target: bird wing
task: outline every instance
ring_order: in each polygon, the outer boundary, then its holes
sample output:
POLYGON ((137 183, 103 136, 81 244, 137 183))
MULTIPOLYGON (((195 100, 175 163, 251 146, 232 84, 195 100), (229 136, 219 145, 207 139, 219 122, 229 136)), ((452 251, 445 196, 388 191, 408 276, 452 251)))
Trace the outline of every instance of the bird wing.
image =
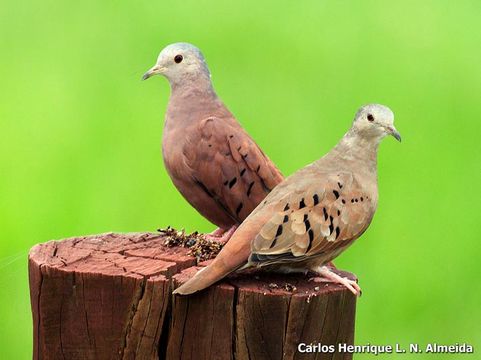
POLYGON ((283 180, 283 176, 273 163, 262 151, 235 119, 223 119, 216 117, 209 117, 198 124, 200 137, 186 139, 187 145, 184 149, 184 158, 196 183, 233 219, 238 223, 242 222, 276 185, 283 180))
POLYGON ((251 255, 248 262, 254 266, 262 266, 288 262, 304 261, 314 257, 334 255, 331 259, 335 256, 364 232, 371 220, 374 212, 374 200, 369 197, 350 172, 331 174, 321 174, 317 173, 289 184, 282 189, 283 196, 277 197, 270 206, 273 212, 269 219, 263 226, 251 244, 251 255))
POLYGON ((279 265, 299 262, 326 255, 322 260, 328 261, 333 258, 360 235, 367 227, 375 210, 375 201, 362 188, 351 173, 320 173, 308 166, 278 185, 239 227, 213 262, 173 292, 180 294, 190 294, 204 289, 237 269, 255 266, 279 265))

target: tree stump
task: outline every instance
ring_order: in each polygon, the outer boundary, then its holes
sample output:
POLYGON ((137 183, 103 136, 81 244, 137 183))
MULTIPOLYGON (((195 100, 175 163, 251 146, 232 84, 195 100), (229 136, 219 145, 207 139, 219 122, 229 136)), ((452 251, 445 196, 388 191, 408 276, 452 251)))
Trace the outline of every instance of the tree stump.
POLYGON ((258 271, 234 274, 206 290, 190 296, 172 296, 172 290, 188 279, 202 266, 207 264, 190 255, 190 249, 182 246, 166 246, 169 242, 164 234, 147 233, 109 234, 45 242, 32 248, 29 257, 30 290, 34 333, 33 359, 207 359, 351 359, 352 353, 302 353, 298 351, 298 343, 332 345, 353 343, 356 298, 341 285, 309 283, 304 275, 292 275, 270 274, 258 271))

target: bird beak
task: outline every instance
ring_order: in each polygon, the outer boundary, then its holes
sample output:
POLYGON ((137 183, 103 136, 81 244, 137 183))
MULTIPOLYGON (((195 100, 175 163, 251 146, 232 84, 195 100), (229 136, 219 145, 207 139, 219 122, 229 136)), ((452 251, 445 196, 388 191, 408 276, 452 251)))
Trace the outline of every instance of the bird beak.
POLYGON ((400 142, 401 142, 401 136, 399 132, 393 127, 388 127, 387 129, 389 134, 393 136, 394 138, 400 142))
POLYGON ((164 68, 156 64, 156 65, 149 70, 142 76, 142 80, 146 80, 151 77, 155 75, 160 74, 163 72, 164 68))

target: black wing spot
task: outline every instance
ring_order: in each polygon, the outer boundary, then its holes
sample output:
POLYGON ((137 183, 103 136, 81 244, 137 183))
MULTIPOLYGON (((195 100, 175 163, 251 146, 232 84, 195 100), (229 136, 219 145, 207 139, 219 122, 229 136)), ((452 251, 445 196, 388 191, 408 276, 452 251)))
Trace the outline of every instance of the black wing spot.
POLYGON ((307 232, 311 227, 310 221, 309 220, 305 220, 304 222, 306 229, 307 232))
POLYGON ((301 209, 305 207, 306 207, 304 200, 304 198, 302 198, 299 204, 299 209, 301 209))
POLYGON ((284 208, 284 212, 285 211, 289 210, 290 206, 289 208, 289 204, 288 202, 284 208))
POLYGON ((255 171, 255 172, 259 172, 260 168, 260 165, 258 165, 255 171))
POLYGON ((329 231, 330 231, 329 235, 331 235, 334 229, 334 227, 332 223, 329 225, 329 231))
POLYGON ((195 180, 196 184, 201 187, 208 196, 212 198, 215 198, 215 194, 208 189, 201 181, 197 180, 195 180))
POLYGON ((338 238, 340 234, 340 229, 338 225, 335 229, 336 233, 336 235, 335 239, 337 239, 338 238))
POLYGON ((274 239, 269 248, 273 248, 276 244, 277 240, 277 238, 274 238, 274 239))
POLYGON ((343 199, 342 198, 342 203, 345 204, 347 202, 343 199))
POLYGON ((314 202, 314 206, 316 206, 319 202, 319 196, 316 194, 314 194, 313 197, 314 202))
POLYGON ((308 232, 309 238, 309 244, 306 250, 307 253, 311 248, 312 246, 312 242, 314 238, 314 234, 312 229, 311 228, 308 232))
POLYGON ((237 179, 235 176, 229 183, 229 188, 231 188, 236 184, 237 180, 237 179))
POLYGON ((243 203, 241 202, 238 206, 236 210, 236 215, 238 216, 243 207, 243 203))
POLYGON ((328 217, 328 215, 325 207, 323 208, 324 220, 327 221, 328 217))
POLYGON ((351 199, 351 203, 354 203, 354 199, 351 199))
POLYGON ((240 176, 243 176, 246 171, 246 170, 244 167, 240 172, 240 176))
POLYGON ((233 138, 234 136, 233 135, 229 135, 229 138, 233 138))
POLYGON ((208 147, 212 147, 212 144, 208 144, 208 147))
POLYGON ((223 184, 226 186, 227 186, 229 182, 228 181, 227 179, 223 184))
POLYGON ((339 197, 339 192, 337 190, 333 190, 333 193, 337 200, 339 197))
POLYGON ((246 159, 248 155, 247 153, 243 155, 240 156, 244 159, 246 159))
POLYGON ((339 182, 337 183, 340 189, 344 188, 343 187, 343 185, 339 182))
POLYGON ((276 236, 276 238, 279 237, 282 233, 283 229, 282 225, 279 225, 277 230, 275 238, 276 236))
POLYGON ((311 248, 312 246, 312 242, 314 238, 314 233, 312 229, 311 228, 308 232, 309 238, 309 244, 306 250, 307 253, 311 248))
POLYGON ((250 183, 248 187, 247 194, 248 198, 250 196, 254 183, 254 181, 250 183))
POLYGON ((364 201, 364 198, 362 197, 360 198, 361 202, 364 201))
POLYGON ((287 215, 285 215, 283 220, 283 224, 284 223, 288 222, 289 218, 289 216, 287 215))
POLYGON ((357 197, 355 200, 356 204, 358 201, 357 197))
POLYGON ((340 210, 337 210, 337 214, 339 217, 341 213, 340 210))

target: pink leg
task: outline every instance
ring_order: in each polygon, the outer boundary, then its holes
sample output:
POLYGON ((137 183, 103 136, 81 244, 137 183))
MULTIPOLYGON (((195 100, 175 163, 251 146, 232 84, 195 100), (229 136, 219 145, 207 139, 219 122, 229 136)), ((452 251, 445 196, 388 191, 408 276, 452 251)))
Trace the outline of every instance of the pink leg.
POLYGON ((311 269, 323 277, 318 277, 309 279, 309 281, 320 282, 329 282, 341 284, 345 286, 351 291, 354 295, 359 296, 363 293, 356 281, 346 278, 342 277, 334 272, 326 266, 322 266, 313 269, 311 269))
POLYGON ((204 235, 204 238, 208 240, 218 242, 222 244, 225 244, 231 237, 237 228, 236 224, 230 228, 230 229, 226 230, 219 228, 210 233, 204 235))
POLYGON ((218 228, 213 231, 211 233, 205 234, 207 236, 211 236, 217 238, 222 236, 226 231, 226 230, 222 228, 218 228))

